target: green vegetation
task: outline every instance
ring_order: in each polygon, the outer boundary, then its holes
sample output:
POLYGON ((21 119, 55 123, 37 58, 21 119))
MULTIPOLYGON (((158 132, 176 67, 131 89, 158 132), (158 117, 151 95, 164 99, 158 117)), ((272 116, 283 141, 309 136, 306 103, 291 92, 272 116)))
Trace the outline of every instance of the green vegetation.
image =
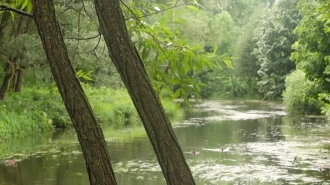
MULTIPOLYGON (((168 114, 172 120, 180 120, 184 116, 177 106, 171 102, 175 98, 183 98, 186 103, 189 98, 229 99, 249 99, 282 100, 288 112, 292 114, 325 114, 330 117, 329 49, 330 47, 329 4, 326 0, 312 1, 294 0, 290 1, 282 0, 244 0, 228 1, 220 0, 178 1, 176 5, 166 0, 133 0, 122 6, 130 36, 135 44, 155 88, 162 99, 168 114)), ((70 124, 70 120, 55 87, 45 56, 42 51, 42 45, 32 21, 18 15, 1 11, 0 30, 0 78, 2 83, 0 89, 0 138, 24 136, 32 132, 47 132, 57 128, 67 128, 70 124)), ((84 2, 83 9, 80 1, 71 2, 67 5, 59 1, 56 5, 57 15, 63 29, 63 33, 68 50, 80 81, 84 83, 84 87, 99 122, 116 127, 140 125, 139 119, 114 65, 110 62, 103 40, 98 31, 97 19, 92 3, 88 1, 84 2)), ((29 11, 31 10, 31 4, 17 4, 12 0, 2 4, 29 11)))
MULTIPOLYGON (((29 124, 33 125, 33 132, 40 132, 52 130, 52 125, 56 128, 65 128, 69 126, 70 121, 57 91, 44 55, 41 43, 34 25, 23 16, 12 15, 9 22, 10 15, 7 11, 2 16, 1 23, 4 33, 0 39, 7 45, 0 44, 1 51, 1 70, 5 72, 0 75, 3 82, 0 88, 0 94, 1 104, 5 107, 4 114, 8 111, 15 110, 15 114, 19 115, 23 121, 28 114, 36 114, 29 119, 29 124), (16 106, 21 101, 22 105, 16 106), (14 92, 22 92, 18 94, 14 92)), ((187 101, 189 97, 194 96, 198 97, 201 83, 192 79, 192 73, 197 74, 211 68, 216 68, 223 61, 221 57, 212 53, 204 52, 201 46, 190 45, 185 41, 181 39, 179 30, 168 25, 180 24, 184 21, 172 17, 173 8, 169 8, 162 17, 152 19, 148 16, 144 16, 145 13, 155 14, 156 10, 147 4, 137 4, 131 3, 123 4, 122 8, 127 18, 128 31, 142 58, 146 69, 157 91, 162 98, 165 109, 172 121, 183 119, 182 109, 178 111, 179 106, 172 104, 172 99, 179 97, 187 101)), ((71 60, 77 72, 77 76, 84 85, 86 93, 90 101, 99 122, 109 124, 114 127, 133 126, 139 124, 139 118, 129 96, 123 88, 120 77, 114 65, 109 61, 109 57, 104 47, 104 42, 98 30, 98 24, 94 23, 97 18, 94 8, 93 3, 89 2, 72 2, 55 5, 58 16, 71 60), (88 15, 83 16, 81 11, 77 11, 78 6, 88 15)), ((32 131, 26 128, 24 132, 16 132, 28 126, 25 122, 19 122, 20 128, 12 126, 13 121, 8 119, 2 120, 4 126, 0 137, 5 138, 12 136, 24 136, 32 131)), ((3 4, 27 11, 26 6, 21 6, 15 2, 9 1, 3 4)), ((177 11, 181 11, 194 5, 180 6, 177 11)), ((160 7, 166 9, 166 4, 160 7)), ((229 65, 228 59, 224 61, 229 65)), ((30 7, 30 1, 26 1, 30 7)))
POLYGON ((323 0, 315 2, 304 1, 300 0, 297 6, 303 18, 299 25, 294 31, 298 38, 298 39, 293 45, 294 52, 292 53, 291 57, 295 62, 298 70, 302 71, 298 77, 297 74, 291 74, 288 79, 287 87, 284 98, 284 105, 290 105, 286 107, 288 111, 302 114, 305 113, 320 113, 320 109, 325 114, 329 116, 329 82, 329 50, 330 44, 329 40, 330 36, 329 34, 328 23, 330 19, 329 2, 323 0), (300 100, 295 96, 293 96, 294 92, 300 95, 300 100), (294 85, 292 80, 294 80, 301 85, 300 86, 294 85), (296 101, 296 105, 292 103, 296 101))
MULTIPOLYGON (((38 89, 25 87, 23 92, 19 93, 10 93, 2 103, 0 109, 0 139, 6 139, 10 137, 24 137, 32 133, 40 133, 52 131, 55 128, 63 128, 72 127, 66 110, 59 95, 55 89, 40 88, 38 89)), ((125 89, 114 89, 103 87, 95 88, 85 85, 85 90, 88 97, 95 112, 97 118, 99 123, 116 128, 121 128, 141 125, 141 122, 128 94, 125 89)), ((172 121, 179 121, 183 119, 184 113, 172 100, 163 100, 164 107, 168 115, 172 121)))
POLYGON ((291 46, 296 40, 296 38, 292 31, 299 24, 301 17, 296 7, 298 0, 292 0, 290 1, 279 1, 273 9, 270 15, 266 17, 261 21, 256 34, 260 37, 257 42, 257 46, 253 53, 258 60, 257 63, 260 66, 258 72, 261 78, 258 82, 259 91, 263 96, 264 99, 275 99, 280 97, 285 86, 284 83, 286 75, 295 69, 294 61, 290 60, 291 50, 291 46))
POLYGON ((321 112, 320 108, 323 104, 323 102, 318 99, 313 98, 317 95, 320 90, 320 87, 316 84, 306 79, 305 74, 301 70, 297 70, 289 75, 286 79, 285 83, 286 85, 286 89, 283 93, 284 102, 284 106, 286 107, 287 112, 291 113, 292 114, 320 114, 321 112))

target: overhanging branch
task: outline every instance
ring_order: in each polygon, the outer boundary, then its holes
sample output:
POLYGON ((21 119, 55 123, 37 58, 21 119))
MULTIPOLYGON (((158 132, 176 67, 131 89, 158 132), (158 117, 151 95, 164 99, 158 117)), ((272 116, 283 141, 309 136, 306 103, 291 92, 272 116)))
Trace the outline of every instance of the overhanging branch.
POLYGON ((27 17, 33 18, 33 15, 18 9, 13 8, 5 5, 0 5, 0 11, 7 11, 5 10, 11 11, 24 16, 29 16, 27 17))

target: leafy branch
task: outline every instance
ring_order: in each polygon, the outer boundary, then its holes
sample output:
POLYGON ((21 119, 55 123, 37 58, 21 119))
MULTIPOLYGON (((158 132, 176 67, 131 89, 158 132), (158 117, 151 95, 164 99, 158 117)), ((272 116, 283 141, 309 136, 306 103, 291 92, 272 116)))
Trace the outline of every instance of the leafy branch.
MULTIPOLYGON (((213 53, 206 53, 201 46, 191 46, 185 41, 178 38, 179 32, 177 29, 173 30, 168 25, 168 23, 184 23, 185 21, 181 19, 174 20, 173 12, 175 7, 186 5, 186 7, 194 11, 199 11, 199 9, 193 6, 185 4, 176 5, 173 7, 163 9, 168 11, 167 15, 161 17, 159 21, 153 24, 148 24, 145 20, 145 13, 139 9, 134 8, 122 3, 126 10, 127 26, 135 44, 145 64, 149 75, 153 82, 153 84, 158 93, 166 92, 173 98, 183 98, 185 103, 189 108, 188 98, 191 97, 200 98, 200 86, 205 85, 195 79, 198 73, 209 71, 216 67, 221 68, 220 61, 224 62, 227 66, 231 66, 228 57, 225 57, 216 55, 217 46, 213 53)), ((148 15, 156 14, 152 11, 146 11, 152 13, 148 15)), ((158 14, 161 9, 156 9, 158 14)))

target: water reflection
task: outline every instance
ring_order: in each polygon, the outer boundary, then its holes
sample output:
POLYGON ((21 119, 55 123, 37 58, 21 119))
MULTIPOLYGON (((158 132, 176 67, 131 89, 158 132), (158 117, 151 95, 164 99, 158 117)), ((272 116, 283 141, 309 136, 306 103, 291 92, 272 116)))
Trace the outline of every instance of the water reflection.
MULTIPOLYGON (((175 131, 196 179, 197 184, 203 185, 222 184, 327 184, 330 176, 328 165, 330 161, 327 146, 330 147, 330 143, 324 135, 325 130, 329 130, 323 118, 314 117, 308 118, 290 118, 286 116, 278 104, 254 102, 220 102, 210 101, 195 106, 188 119, 181 123, 175 125, 175 131)), ((0 185, 54 185, 89 184, 84 161, 77 142, 70 133, 70 137, 63 135, 53 139, 52 143, 41 144, 37 149, 26 156, 20 155, 15 157, 22 160, 17 162, 17 167, 0 165, 0 185)), ((124 142, 111 138, 108 143, 118 183, 128 185, 155 185, 166 184, 164 180, 149 141, 144 134, 138 137, 134 137, 124 142)))

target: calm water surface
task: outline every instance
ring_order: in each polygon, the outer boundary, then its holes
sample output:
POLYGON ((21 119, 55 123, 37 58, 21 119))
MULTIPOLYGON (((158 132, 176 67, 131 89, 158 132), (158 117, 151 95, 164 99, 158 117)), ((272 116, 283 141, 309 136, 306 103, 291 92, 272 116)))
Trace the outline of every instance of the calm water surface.
MULTIPOLYGON (((271 103, 261 102, 206 101, 195 106, 192 113, 188 115, 186 120, 175 125, 175 131, 195 178, 197 184, 202 185, 231 184, 330 184, 329 178, 330 160, 328 150, 330 143, 328 139, 329 127, 323 118, 315 117, 300 117, 290 118, 285 115, 280 105, 271 103), (192 151, 196 151, 196 155, 192 155, 192 151)), ((73 132, 67 132, 48 138, 42 138, 20 141, 11 141, 10 146, 21 152, 15 154, 15 158, 19 160, 16 167, 0 164, 0 185, 89 185, 82 153, 73 132), (29 142, 33 143, 30 148, 22 147, 29 142)), ((133 185, 157 185, 166 184, 164 180, 151 146, 145 134, 136 135, 130 132, 122 132, 128 137, 122 142, 108 134, 105 127, 105 133, 118 184, 133 185)))

